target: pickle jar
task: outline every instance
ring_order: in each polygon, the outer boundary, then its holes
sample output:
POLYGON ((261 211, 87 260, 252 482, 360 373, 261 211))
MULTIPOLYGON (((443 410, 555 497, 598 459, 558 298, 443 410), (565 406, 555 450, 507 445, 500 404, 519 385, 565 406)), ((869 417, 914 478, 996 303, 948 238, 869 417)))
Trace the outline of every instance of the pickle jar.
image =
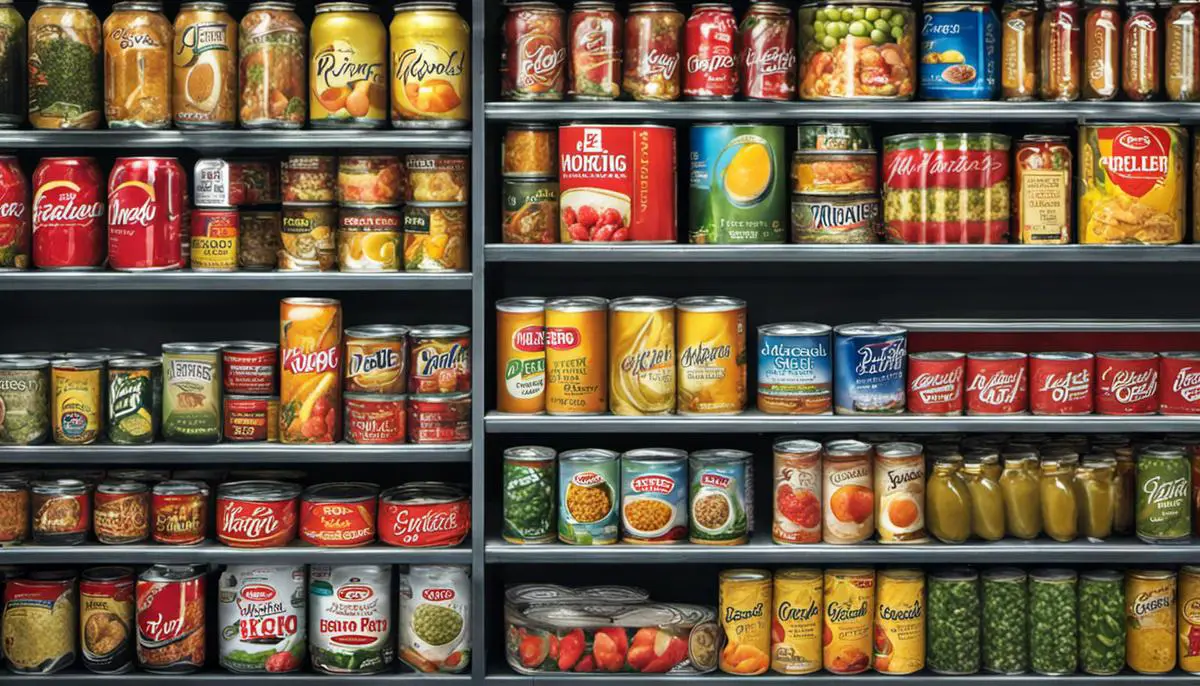
POLYGON ((1078 532, 1090 540, 1097 541, 1106 539, 1111 535, 1114 518, 1114 497, 1113 480, 1115 460, 1110 462, 1103 459, 1093 460, 1089 459, 1084 462, 1076 472, 1074 482, 1078 507, 1078 532))
POLYGON ((1001 540, 1005 534, 1005 517, 1003 496, 999 484, 987 474, 984 463, 968 459, 960 471, 970 496, 971 508, 971 531, 975 537, 989 541, 1001 540))
POLYGON ((1038 38, 1039 50, 1039 90, 1042 100, 1063 101, 1073 101, 1079 99, 1081 83, 1080 72, 1081 31, 1079 17, 1079 6, 1076 0, 1047 0, 1040 26, 1038 38))
POLYGON ((1044 532, 1056 541, 1070 541, 1076 538, 1078 525, 1078 505, 1073 483, 1073 469, 1054 459, 1043 459, 1041 464, 1040 491, 1040 500, 1044 532))
MULTIPOLYGON (((1035 539, 1042 531, 1039 480, 1026 468, 1027 458, 1020 456, 1006 457, 999 484, 1004 503, 1006 535, 1026 540, 1035 539)), ((1033 458, 1035 465, 1037 460, 1033 458)))
POLYGON ((1099 101, 1112 100, 1119 93, 1121 64, 1121 40, 1122 24, 1117 0, 1089 0, 1085 6, 1083 45, 1083 68, 1084 76, 1081 95, 1084 100, 1099 101))
POLYGON ((1036 52, 1037 4, 1035 0, 1010 0, 1003 5, 1001 26, 1002 32, 1001 61, 1001 99, 1008 101, 1027 101, 1037 97, 1037 56, 1036 52))
POLYGON ((970 492, 959 472, 962 465, 962 459, 955 455, 938 458, 933 467, 933 472, 926 485, 926 519, 929 530, 940 542, 953 544, 965 542, 972 533, 972 505, 970 492))
POLYGON ((1196 0, 1184 0, 1171 4, 1165 18, 1164 80, 1167 97, 1172 101, 1190 102, 1200 100, 1200 59, 1196 59, 1200 52, 1200 3, 1196 0))
POLYGON ((1156 12, 1156 0, 1131 0, 1127 4, 1127 13, 1122 32, 1122 89, 1128 100, 1143 101, 1158 99, 1161 92, 1160 64, 1162 39, 1160 22, 1156 12))

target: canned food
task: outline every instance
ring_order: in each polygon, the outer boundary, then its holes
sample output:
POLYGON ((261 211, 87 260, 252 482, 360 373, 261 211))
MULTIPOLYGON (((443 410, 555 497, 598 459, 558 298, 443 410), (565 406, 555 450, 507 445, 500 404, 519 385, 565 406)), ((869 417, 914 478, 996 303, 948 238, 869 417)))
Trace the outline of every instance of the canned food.
POLYGON ((875 523, 880 543, 923 543, 928 541, 924 518, 925 499, 925 459, 921 445, 907 442, 887 442, 876 445, 874 471, 875 523))
POLYGON ((52 412, 51 421, 55 443, 69 445, 81 445, 94 443, 103 429, 102 377, 105 366, 103 361, 78 358, 53 360, 51 367, 51 392, 52 412))
POLYGON ((298 498, 301 488, 295 484, 273 481, 243 481, 223 483, 218 489, 216 506, 217 540, 232 547, 258 548, 283 546, 295 539, 297 532, 298 498))
POLYGON ((796 675, 812 673, 822 668, 823 626, 823 577, 820 570, 800 569, 780 569, 774 573, 773 602, 773 619, 771 639, 771 670, 781 674, 796 675))
POLYGON ((162 365, 160 360, 151 358, 119 358, 108 361, 107 409, 107 424, 109 441, 115 444, 148 444, 153 442, 158 434, 162 401, 162 365))
POLYGON ((468 183, 469 167, 467 155, 458 154, 409 154, 405 159, 408 181, 408 201, 420 203, 464 203, 469 201, 468 183))
POLYGON ((411 565, 400 567, 398 577, 399 613, 399 658, 409 667, 422 672, 460 673, 469 668, 471 649, 470 633, 471 605, 470 567, 466 565, 411 565))
POLYGON ((238 263, 240 268, 246 270, 275 270, 278 260, 278 253, 281 248, 281 213, 277 210, 272 211, 241 211, 239 217, 238 263))
POLYGON ((50 394, 50 362, 46 359, 30 357, 0 358, 0 407, 4 408, 0 422, 0 445, 32 445, 42 443, 50 433, 51 417, 49 400, 50 394))
POLYGON ((1187 178, 1185 174, 1187 131, 1178 125, 1152 124, 1114 124, 1082 124, 1079 129, 1079 164, 1080 186, 1078 221, 1080 243, 1128 243, 1173 244, 1182 242, 1185 230, 1184 212, 1187 178))
POLYGON ((22 543, 29 538, 30 488, 27 480, 20 475, 6 473, 0 476, 0 511, 4 516, 0 518, 0 546, 22 543))
POLYGON ((369 544, 375 541, 379 488, 376 484, 361 482, 334 482, 307 487, 301 495, 299 533, 300 540, 313 545, 332 547, 355 547, 369 544))
POLYGON ((164 439, 183 442, 202 443, 218 443, 222 435, 221 409, 222 388, 221 345, 214 343, 168 343, 163 345, 163 408, 162 431, 164 439))
POLYGON ((195 209, 191 212, 190 229, 190 263, 192 271, 237 271, 239 264, 239 235, 240 215, 236 209, 195 209))
POLYGON ((871 465, 873 451, 870 444, 856 440, 840 439, 827 442, 824 447, 822 485, 824 524, 823 539, 826 544, 855 544, 869 539, 875 531, 874 512, 876 508, 871 465))
POLYGON ((150 499, 148 485, 134 481, 121 481, 109 480, 98 485, 94 493, 93 528, 98 541, 105 544, 120 544, 141 542, 149 538, 150 499))
POLYGON ((467 271, 468 214, 465 203, 453 205, 413 204, 405 205, 403 211, 404 241, 404 263, 406 271, 467 271))
POLYGON ((870 149, 847 151, 798 151, 793 154, 791 172, 793 193, 815 195, 840 195, 873 194, 878 191, 878 157, 876 151, 870 149))
POLYGON ((460 128, 468 125, 471 118, 471 28, 464 18, 457 14, 453 3, 418 0, 393 5, 394 17, 390 25, 391 85, 391 121, 395 128, 460 128))
POLYGON ((188 565, 154 565, 141 572, 136 585, 137 662, 143 670, 155 673, 178 674, 196 671, 204 666, 206 643, 206 575, 203 567, 188 565))
POLYGON ((91 524, 91 486, 80 479, 63 479, 33 481, 31 489, 31 529, 34 543, 42 545, 79 545, 85 541, 91 524))
POLYGON ((965 356, 962 352, 944 351, 913 353, 908 356, 908 376, 906 402, 908 412, 923 415, 948 416, 962 415, 964 405, 964 394, 965 356))
POLYGON ((221 347, 223 389, 227 393, 245 395, 273 394, 276 390, 276 371, 278 364, 278 345, 274 343, 253 341, 236 341, 224 343, 221 347))
POLYGON ((620 483, 619 453, 600 449, 579 449, 562 452, 559 456, 559 540, 565 543, 579 545, 598 545, 615 543, 618 538, 620 483))
POLYGON ((1175 571, 1161 570, 1128 570, 1125 590, 1126 612, 1126 656, 1129 669, 1145 675, 1165 673, 1175 669, 1177 661, 1177 643, 1172 639, 1177 630, 1176 593, 1177 580, 1175 571))
POLYGON ((689 539, 691 543, 711 545, 736 545, 746 543, 752 528, 753 494, 751 453, 739 450, 713 449, 692 452, 689 457, 690 486, 689 499, 689 539))
POLYGON ((774 445, 773 521, 772 538, 776 543, 787 544, 820 543, 822 535, 822 483, 821 444, 815 441, 795 438, 777 440, 774 445))
POLYGON ((1072 185, 1072 156, 1068 136, 1026 135, 1017 144, 1014 157, 1014 197, 1015 233, 1018 241, 1024 244, 1066 244, 1071 242, 1073 200, 1072 185))
POLYGON ((337 201, 337 190, 335 168, 337 157, 330 155, 292 154, 282 164, 282 201, 286 204, 329 204, 337 201))
POLYGON ((272 674, 296 672, 305 662, 306 630, 305 565, 229 565, 220 575, 218 586, 218 624, 221 628, 219 647, 219 665, 232 672, 246 674, 272 674))
POLYGON ((999 49, 1001 44, 1000 25, 995 14, 987 3, 958 0, 944 0, 925 4, 921 41, 920 88, 922 98, 932 100, 991 100, 996 96, 999 49))
POLYGON ((265 442, 268 438, 268 428, 270 420, 270 396, 225 395, 223 405, 223 435, 226 440, 238 442, 265 442))
POLYGON ((197 208, 216 208, 225 209, 246 206, 278 203, 280 199, 280 180, 278 166, 266 160, 199 159, 195 165, 193 179, 194 202, 197 208))
POLYGON ((29 573, 27 578, 11 578, 4 584, 3 621, 6 635, 4 655, 9 670, 18 675, 50 675, 70 667, 76 659, 78 626, 74 611, 77 606, 74 572, 43 574, 29 573), (47 627, 58 627, 54 631, 47 627))
POLYGON ((505 449, 503 455, 502 537, 508 542, 515 544, 537 544, 552 542, 556 536, 556 524, 555 520, 557 481, 556 475, 557 455, 554 449, 541 446, 518 446, 505 449))
POLYGON ((770 571, 753 569, 728 569, 719 574, 719 613, 720 623, 725 636, 725 647, 721 650, 718 665, 722 672, 741 675, 755 675, 765 673, 770 663, 772 627, 771 615, 766 609, 772 607, 772 577, 770 571))
POLYGON ((392 565, 368 565, 334 566, 315 564, 309 567, 308 599, 309 647, 313 669, 329 674, 370 674, 386 670, 394 659, 392 580, 392 565))
POLYGON ((757 406, 760 411, 772 414, 827 414, 832 412, 832 352, 831 329, 828 325, 807 323, 765 324, 758 328, 759 340, 757 394, 757 406))
POLYGON ((643 448, 627 451, 621 455, 621 540, 626 543, 649 544, 677 543, 686 539, 688 530, 687 465, 687 452, 679 449, 653 448, 643 448))
POLYGON ((388 489, 379 495, 379 538, 381 542, 400 547, 452 547, 461 544, 469 534, 471 526, 470 498, 464 489, 456 485, 439 482, 427 481, 406 484, 388 489))
POLYGON ((497 411, 524 414, 543 414, 546 410, 546 353, 545 300, 541 298, 506 298, 496 302, 497 395, 496 405, 497 411))
POLYGON ((559 172, 558 159, 558 132, 553 126, 542 124, 513 124, 508 127, 502 142, 502 176, 510 177, 556 178, 559 172))
POLYGON ((886 569, 878 571, 876 581, 876 600, 874 610, 874 649, 872 665, 875 671, 883 674, 906 675, 920 671, 925 666, 925 616, 926 610, 924 572, 914 569, 886 569))
POLYGON ((632 296, 609 301, 608 327, 609 343, 609 408, 613 415, 654 415, 671 414, 675 411, 676 394, 675 325, 675 302, 667 298, 632 296))
POLYGON ((408 388, 409 393, 429 394, 469 391, 471 387, 470 351, 471 347, 470 327, 456 325, 427 325, 412 328, 409 332, 411 343, 408 388))
POLYGON ((380 208, 352 208, 342 207, 339 212, 339 221, 337 233, 338 257, 338 269, 344 272, 366 272, 399 271, 401 265, 398 254, 401 229, 401 215, 399 210, 380 208))
POLYGON ((280 305, 281 356, 280 377, 280 435, 283 443, 333 443, 342 432, 340 423, 342 359, 342 321, 341 302, 325 298, 285 298, 280 305))
POLYGON ((797 151, 853 151, 874 149, 874 138, 869 125, 861 124, 828 123, 820 122, 806 122, 797 126, 797 151))
POLYGON ((549 244, 559 242, 559 184, 557 179, 504 178, 502 186, 502 242, 517 244, 549 244))
POLYGON ((397 444, 405 442, 406 432, 407 396, 402 394, 347 392, 344 395, 345 408, 344 427, 346 442, 356 444, 397 444))
POLYGON ((1159 408, 1159 377, 1160 365, 1157 353, 1143 352, 1098 352, 1096 357, 1095 409, 1099 415, 1147 415, 1156 413, 1159 408))
POLYGON ((690 134, 691 146, 689 183, 691 242, 705 244, 782 243, 786 240, 785 217, 788 190, 784 178, 785 135, 783 126, 711 124, 692 126, 690 134))
POLYGON ((823 661, 826 669, 835 674, 856 674, 866 671, 870 666, 873 649, 873 624, 875 601, 875 572, 870 569, 826 569, 824 577, 825 620, 828 639, 823 645, 823 661))
POLYGON ((1025 414, 1028 407, 1028 357, 1025 353, 1015 352, 986 351, 967 353, 965 368, 965 402, 967 415, 990 414, 1025 414))
POLYGON ((836 415, 863 414, 897 414, 904 411, 906 398, 905 365, 907 354, 907 332, 901 327, 872 324, 848 324, 835 327, 834 382, 834 404, 836 415))
POLYGON ((409 442, 419 444, 433 444, 466 442, 471 439, 470 420, 471 394, 466 392, 441 395, 413 395, 408 398, 408 424, 409 442))
POLYGON ((88 671, 100 674, 119 674, 127 672, 134 667, 133 628, 135 616, 134 592, 136 579, 132 568, 108 566, 88 568, 82 572, 79 586, 80 606, 80 649, 83 665, 88 671))
POLYGON ((208 527, 208 502, 210 491, 205 483, 197 481, 171 480, 153 485, 151 501, 152 537, 156 543, 175 545, 194 545, 205 541, 208 527))
POLYGON ((332 271, 335 265, 337 256, 335 240, 335 231, 337 224, 337 209, 331 206, 316 206, 306 207, 284 206, 281 219, 281 247, 278 257, 278 270, 283 271, 332 271))
POLYGON ((344 155, 339 158, 337 182, 339 204, 343 207, 374 207, 399 205, 404 199, 401 190, 405 173, 399 157, 391 155, 344 155))
POLYGON ((678 340, 677 376, 678 392, 677 408, 680 414, 736 414, 744 411, 747 399, 746 382, 746 306, 744 300, 722 296, 695 296, 676 300, 678 340))
POLYGON ((400 394, 406 391, 409 356, 408 341, 409 327, 395 325, 370 325, 346 328, 345 335, 346 356, 344 388, 345 392, 364 393, 400 394))
POLYGON ((608 300, 597 297, 583 296, 556 299, 545 302, 545 351, 546 381, 545 404, 548 415, 583 415, 604 413, 608 407, 607 370, 607 318, 608 300))

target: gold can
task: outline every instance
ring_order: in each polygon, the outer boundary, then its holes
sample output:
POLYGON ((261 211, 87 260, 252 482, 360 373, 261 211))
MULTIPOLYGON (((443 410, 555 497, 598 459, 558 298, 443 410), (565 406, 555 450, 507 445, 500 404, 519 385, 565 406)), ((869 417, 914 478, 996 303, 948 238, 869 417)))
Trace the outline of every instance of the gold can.
POLYGON ((612 300, 609 306, 609 365, 610 410, 614 415, 631 416, 674 414, 676 400, 675 309, 674 301, 668 298, 641 296, 633 296, 612 300))
POLYGON ((824 584, 825 621, 823 643, 823 662, 826 669, 835 674, 856 674, 868 670, 873 649, 873 611, 875 595, 875 572, 870 569, 830 569, 825 571, 824 584))
POLYGON ((101 66, 104 48, 101 23, 86 3, 40 2, 28 22, 28 60, 21 59, 20 68, 29 68, 28 107, 30 126, 39 129, 96 129, 102 121, 103 101, 103 78, 101 66), (72 69, 47 69, 42 66, 53 62, 53 56, 71 55, 77 61, 72 69))
POLYGON ((313 127, 379 128, 386 123, 387 83, 386 70, 387 34, 381 20, 365 2, 324 2, 315 6, 316 15, 310 30, 310 121, 313 127))
POLYGON ((519 297, 500 300, 496 303, 497 317, 497 411, 524 414, 544 414, 546 410, 546 370, 545 299, 532 297, 519 297))
POLYGON ((391 68, 391 120, 396 128, 463 128, 470 122, 471 94, 470 71, 470 28, 467 22, 456 13, 454 2, 438 0, 421 0, 396 4, 394 18, 390 26, 391 68))
POLYGON ((822 640, 823 576, 820 570, 804 569, 782 569, 775 572, 773 600, 774 615, 771 635, 771 670, 780 674, 797 675, 811 673, 822 669, 822 640))
POLYGON ((337 235, 339 270, 345 272, 398 272, 400 267, 397 249, 400 239, 400 210, 377 208, 350 208, 342 207, 339 212, 339 219, 337 235))
POLYGON ((281 248, 278 255, 278 270, 283 271, 330 271, 334 269, 337 259, 335 236, 338 213, 337 208, 329 206, 289 207, 284 206, 281 218, 281 248))
POLYGON ((606 329, 608 300, 600 297, 581 296, 554 299, 545 303, 545 343, 546 383, 545 402, 547 414, 552 415, 601 414, 607 410, 607 334, 606 329))
POLYGON ((407 175, 406 193, 408 201, 421 203, 428 202, 446 202, 459 203, 468 201, 468 184, 470 165, 466 155, 421 153, 407 155, 404 164, 407 175))
POLYGON ((230 128, 237 124, 237 69, 238 25, 227 11, 225 2, 200 1, 182 3, 174 24, 172 106, 175 125, 180 128, 203 127, 230 128))
POLYGON ((267 442, 279 442, 279 413, 280 403, 279 396, 270 396, 268 400, 267 413, 267 442))
POLYGON ((69 358, 53 361, 51 371, 52 423, 54 443, 69 445, 94 444, 103 429, 102 379, 105 365, 103 361, 92 359, 69 358))
POLYGON ((678 336, 678 359, 677 364, 678 410, 680 414, 736 414, 743 411, 747 402, 746 359, 746 306, 742 299, 720 296, 693 296, 676 301, 678 336))
POLYGON ((508 127, 501 144, 502 176, 506 177, 540 178, 557 178, 559 173, 558 142, 558 132, 557 127, 544 124, 515 124, 508 127))
POLYGON ((105 113, 109 128, 137 128, 156 129, 167 128, 171 125, 172 38, 173 28, 161 11, 161 5, 129 1, 114 3, 112 12, 104 22, 104 75, 105 113))
POLYGON ((772 576, 770 571, 755 569, 731 569, 722 571, 719 578, 719 606, 720 624, 725 635, 725 645, 719 656, 719 669, 727 674, 756 675, 764 673, 770 665, 772 593, 772 576))
POLYGON ((924 668, 925 644, 925 581, 923 571, 912 569, 893 569, 878 572, 876 593, 873 667, 876 672, 886 674, 905 675, 914 673, 924 668))
POLYGON ((133 568, 112 566, 84 569, 79 584, 79 631, 83 665, 91 671, 103 674, 117 674, 132 668, 133 658, 135 606, 134 601, 135 578, 133 568))
POLYGON ((1176 665, 1176 572, 1161 570, 1129 570, 1126 575, 1125 599, 1126 603, 1126 661, 1129 668, 1141 674, 1159 674, 1171 671, 1176 665))
POLYGON ((1200 566, 1184 566, 1179 570, 1177 603, 1178 607, 1178 651, 1179 669, 1194 674, 1200 673, 1200 566))
POLYGON ((427 204, 411 203, 404 207, 403 215, 404 237, 404 263, 406 271, 438 272, 443 271, 467 271, 467 212, 465 203, 451 204, 427 204))

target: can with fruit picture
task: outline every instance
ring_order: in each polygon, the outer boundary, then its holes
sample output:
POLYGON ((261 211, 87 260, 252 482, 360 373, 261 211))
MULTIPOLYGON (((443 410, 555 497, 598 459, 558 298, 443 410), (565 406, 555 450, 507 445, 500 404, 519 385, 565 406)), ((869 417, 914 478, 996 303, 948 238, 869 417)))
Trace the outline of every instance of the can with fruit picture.
POLYGON ((875 593, 875 572, 870 569, 827 569, 824 578, 825 624, 824 629, 824 667, 833 674, 856 674, 868 670, 871 660, 873 639, 872 634, 875 593))
POLYGON ((719 599, 719 620, 726 639, 718 663, 719 669, 727 674, 748 675, 758 675, 767 671, 770 659, 772 620, 772 576, 770 571, 757 569, 730 569, 720 572, 719 599))
POLYGON ((342 377, 342 319, 341 304, 338 300, 322 298, 286 298, 281 301, 280 316, 280 438, 282 443, 332 443, 342 434, 340 417, 342 377))
POLYGON ((924 668, 925 644, 925 622, 924 573, 916 569, 889 569, 878 571, 875 610, 873 668, 877 673, 900 675, 912 674, 924 668))
POLYGON ((788 221, 788 181, 784 159, 786 148, 785 135, 783 126, 712 124, 693 126, 690 135, 690 238, 692 243, 711 244, 737 244, 782 243, 786 241, 788 221))
POLYGON ((310 35, 310 122, 313 127, 330 127, 379 128, 388 120, 388 37, 381 20, 368 4, 352 2, 324 2, 317 5, 310 35))

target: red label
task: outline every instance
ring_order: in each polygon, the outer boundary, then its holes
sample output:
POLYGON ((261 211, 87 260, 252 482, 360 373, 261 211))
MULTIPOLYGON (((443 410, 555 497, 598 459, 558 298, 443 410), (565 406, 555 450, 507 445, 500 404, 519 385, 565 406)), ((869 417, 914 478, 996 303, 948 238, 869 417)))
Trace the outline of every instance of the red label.
POLYGON ((1027 362, 1025 357, 1015 359, 981 359, 968 356, 966 363, 966 385, 965 389, 966 405, 968 414, 1019 414, 1027 411, 1028 397, 1027 362))
MULTIPOLYGON (((167 660, 159 651, 171 651, 176 646, 166 645, 176 643, 198 631, 203 632, 205 627, 205 616, 204 612, 205 578, 201 576, 184 581, 158 582, 138 580, 136 586, 137 604, 136 621, 138 633, 137 648, 139 663, 156 665, 177 664, 174 660, 167 660)), ((197 667, 203 664, 204 648, 203 640, 186 652, 180 654, 180 658, 198 657, 197 667)))
POLYGON ((268 440, 268 419, 270 415, 269 406, 270 401, 265 397, 249 398, 235 398, 227 396, 223 400, 224 412, 224 436, 227 440, 252 442, 268 440))
POLYGON ((232 547, 276 547, 287 545, 297 536, 297 498, 267 502, 255 502, 224 498, 217 498, 217 539, 232 547))
POLYGON ((1089 415, 1093 410, 1094 359, 1090 357, 1083 359, 1049 359, 1034 356, 1029 361, 1031 385, 1030 398, 1030 409, 1034 415, 1089 415))
POLYGON ((223 379, 224 389, 227 393, 243 395, 270 394, 275 393, 275 378, 278 355, 276 349, 246 352, 224 350, 222 354, 223 358, 223 379))
POLYGON ((1097 136, 1102 150, 1106 142, 1111 141, 1111 155, 1101 155, 1099 162, 1115 185, 1131 196, 1142 197, 1165 179, 1169 171, 1171 145, 1170 136, 1165 128, 1150 126, 1120 126, 1116 127, 1101 127, 1097 129, 1097 136))
POLYGON ((541 352, 545 350, 546 346, 546 328, 538 326, 528 326, 515 331, 512 336, 512 344, 515 349, 525 352, 541 352))
POLYGON ((470 501, 465 499, 447 503, 421 504, 382 503, 379 518, 379 539, 391 545, 406 547, 443 547, 459 545, 470 532, 470 501))
POLYGON ((433 602, 444 602, 452 600, 455 596, 454 590, 449 588, 425 589, 422 593, 422 597, 426 600, 433 602))
POLYGON ((702 7, 694 10, 685 27, 685 65, 683 95, 691 97, 731 98, 737 93, 739 81, 735 51, 738 27, 732 9, 728 7, 702 7))
POLYGON ((1009 161, 1007 152, 946 149, 936 150, 904 149, 886 151, 884 155, 884 185, 889 188, 908 189, 950 188, 975 189, 988 187, 1009 178, 1009 161))
POLYGON ((164 544, 187 545, 198 543, 205 539, 207 532, 207 498, 202 494, 180 495, 152 494, 153 528, 152 537, 155 542, 164 544))
POLYGON ((470 440, 470 398, 445 402, 437 401, 411 400, 408 405, 408 417, 409 439, 411 443, 443 443, 464 442, 470 440))
POLYGON ((758 10, 752 5, 741 25, 740 39, 742 46, 742 94, 751 99, 789 100, 794 97, 796 89, 796 76, 795 29, 789 12, 768 14, 758 10))
POLYGON ((277 594, 276 590, 270 586, 258 584, 252 584, 244 587, 241 592, 241 596, 245 599, 252 602, 265 602, 274 598, 277 594))
POLYGON ((183 198, 183 171, 176 160, 161 158, 124 158, 117 160, 109 177, 108 190, 109 209, 108 220, 109 264, 116 269, 166 269, 180 266, 183 198))
POLYGON ((950 415, 961 414, 963 410, 963 392, 964 358, 960 357, 953 359, 935 360, 910 357, 908 371, 909 381, 906 404, 908 411, 914 414, 939 415, 950 415))
POLYGON ((367 400, 355 398, 345 398, 345 439, 349 442, 357 444, 385 444, 404 443, 406 434, 406 401, 402 398, 394 400, 367 400))
POLYGON ((515 50, 516 56, 516 84, 519 89, 536 91, 553 89, 555 84, 560 84, 563 78, 562 71, 565 65, 566 49, 562 44, 560 38, 546 34, 527 34, 519 39, 515 50))
POLYGON ((722 489, 727 488, 731 480, 729 477, 713 473, 705 473, 701 475, 700 484, 703 486, 710 486, 722 489))
POLYGON ((100 171, 94 160, 87 158, 45 158, 38 166, 32 178, 32 185, 35 189, 32 202, 32 228, 33 262, 35 266, 44 268, 67 267, 95 267, 103 264, 105 253, 104 203, 100 171))
POLYGON ((299 534, 301 540, 314 545, 333 547, 349 547, 369 544, 375 540, 377 500, 373 497, 356 503, 325 503, 305 501, 301 503, 300 527, 299 534))
POLYGON ((570 350, 575 348, 581 344, 581 334, 577 327, 549 327, 545 329, 544 344, 546 348, 557 350, 570 350))
POLYGON ((630 482, 631 490, 637 493, 648 493, 669 494, 675 489, 675 481, 668 476, 656 474, 649 474, 636 477, 630 482))
POLYGON ((29 253, 30 233, 30 207, 28 201, 29 187, 21 168, 14 157, 0 157, 0 254, 7 253, 7 257, 0 257, 0 266, 26 268, 28 264, 23 263, 17 258, 26 259, 29 253))
POLYGON ((1159 361, 1156 356, 1140 358, 1110 357, 1097 355, 1096 412, 1105 415, 1136 414, 1152 414, 1158 411, 1158 385, 1159 361))
POLYGON ((346 585, 338 589, 337 594, 338 599, 347 602, 362 602, 369 599, 374 595, 374 591, 370 586, 364 585, 346 585))
POLYGON ((1164 415, 1187 414, 1200 414, 1200 353, 1191 358, 1172 357, 1161 357, 1160 368, 1159 412, 1164 415))

